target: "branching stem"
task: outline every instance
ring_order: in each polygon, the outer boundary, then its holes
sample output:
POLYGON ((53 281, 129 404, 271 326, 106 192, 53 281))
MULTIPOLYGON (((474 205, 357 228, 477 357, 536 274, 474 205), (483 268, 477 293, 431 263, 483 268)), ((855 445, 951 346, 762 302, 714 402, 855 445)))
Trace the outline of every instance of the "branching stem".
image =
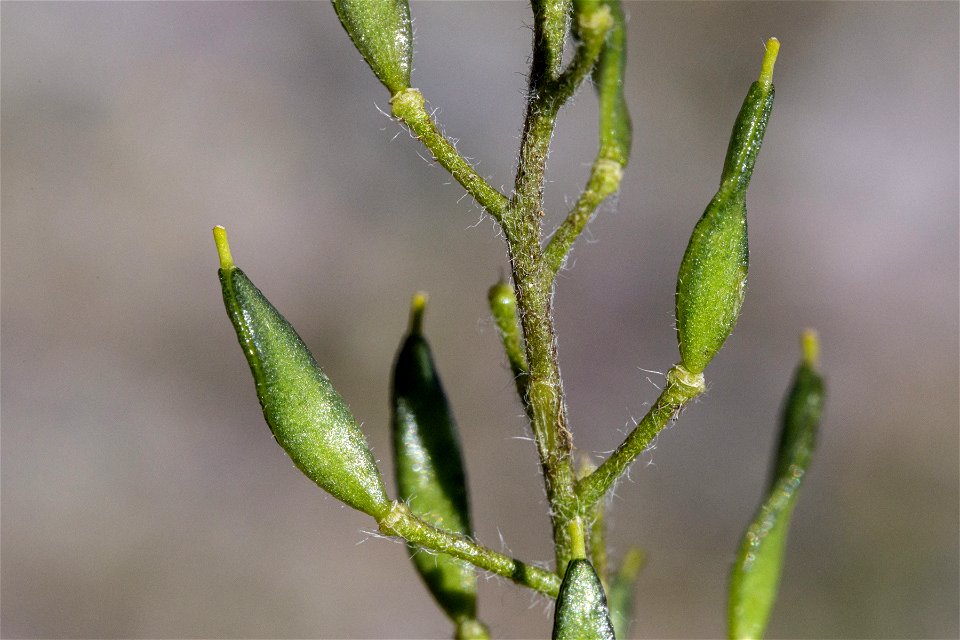
POLYGON ((611 21, 608 8, 600 8, 580 18, 582 41, 569 67, 560 74, 559 61, 569 8, 568 1, 534 2, 535 32, 530 91, 513 197, 501 223, 507 240, 528 369, 525 405, 537 446, 551 513, 557 572, 562 575, 573 553, 573 546, 585 537, 576 507, 575 482, 571 461, 572 442, 567 425, 566 409, 560 375, 552 311, 553 273, 547 266, 541 246, 541 223, 545 167, 558 110, 576 89, 596 62, 611 21))

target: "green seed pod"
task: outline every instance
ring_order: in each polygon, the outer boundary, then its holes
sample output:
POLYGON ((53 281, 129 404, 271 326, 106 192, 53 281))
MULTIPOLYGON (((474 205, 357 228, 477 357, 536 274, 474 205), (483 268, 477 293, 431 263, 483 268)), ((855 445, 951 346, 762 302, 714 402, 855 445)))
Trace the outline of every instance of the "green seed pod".
POLYGON ((556 609, 552 636, 553 640, 613 640, 616 636, 609 616, 606 597, 600 580, 589 561, 579 557, 568 564, 556 603, 556 609))
POLYGON ((797 369, 783 409, 781 432, 773 472, 766 497, 745 533, 731 574, 728 610, 729 638, 759 638, 763 636, 777 593, 790 519, 802 480, 811 462, 825 396, 824 381, 816 370, 818 345, 815 333, 808 331, 803 338, 803 360, 797 369))
POLYGON ((759 80, 752 85, 736 120, 727 153, 720 188, 695 226, 679 270, 676 294, 677 327, 682 366, 692 374, 702 373, 730 334, 739 315, 746 287, 748 258, 746 193, 773 104, 774 96, 772 73, 779 45, 776 39, 770 39, 759 80))
POLYGON ((599 98, 600 128, 600 149, 598 157, 616 162, 622 167, 626 166, 629 158, 632 141, 632 124, 627 105, 623 95, 624 73, 626 58, 626 33, 623 11, 619 0, 574 0, 574 6, 577 13, 582 14, 602 6, 608 6, 612 20, 612 25, 593 72, 593 78, 599 98))
MULTIPOLYGON (((399 498, 408 502, 411 511, 429 524, 454 533, 472 535, 464 467, 457 428, 434 364, 429 345, 421 331, 426 298, 422 293, 413 297, 409 331, 397 355, 392 384, 392 421, 394 454, 399 498)), ((474 566, 447 555, 426 553, 412 548, 415 567, 438 603, 458 627, 458 633, 470 637, 483 627, 476 619, 477 576, 474 566)))
POLYGON ((354 44, 379 79, 388 89, 392 95, 410 87, 413 41, 408 0, 332 0, 336 13, 354 44))
POLYGON ((341 396, 337 393, 294 329, 232 261, 225 230, 218 226, 214 230, 221 266, 219 273, 225 306, 254 377, 257 393, 267 422, 277 442, 288 454, 299 469, 322 488, 346 504, 379 520, 390 508, 381 475, 364 436, 341 396))

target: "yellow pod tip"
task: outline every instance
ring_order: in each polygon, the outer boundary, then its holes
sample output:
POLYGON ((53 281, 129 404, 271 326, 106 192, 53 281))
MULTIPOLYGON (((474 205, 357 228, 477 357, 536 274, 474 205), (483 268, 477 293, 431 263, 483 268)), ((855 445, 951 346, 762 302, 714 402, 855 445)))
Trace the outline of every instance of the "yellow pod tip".
POLYGON ((813 329, 806 329, 801 335, 801 345, 804 364, 812 368, 816 367, 819 361, 820 347, 818 333, 813 329))
POLYGON ((774 68, 780 45, 778 38, 772 37, 767 40, 765 53, 762 64, 759 80, 760 83, 766 86, 771 86, 774 68))
POLYGON ((228 241, 226 230, 223 226, 218 225, 213 228, 213 233, 220 262, 220 268, 224 270, 231 270, 235 268, 228 241))
POLYGON ((420 335, 422 332, 423 318, 428 298, 428 295, 424 292, 416 292, 412 298, 411 305, 409 328, 409 333, 415 335, 420 335))

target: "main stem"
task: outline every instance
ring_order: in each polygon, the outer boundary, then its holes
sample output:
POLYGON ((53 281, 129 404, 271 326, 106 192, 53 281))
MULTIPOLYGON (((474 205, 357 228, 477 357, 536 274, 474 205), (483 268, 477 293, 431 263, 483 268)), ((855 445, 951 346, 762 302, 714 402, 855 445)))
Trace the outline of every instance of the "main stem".
POLYGON ((551 513, 557 574, 562 575, 572 555, 573 540, 583 538, 582 525, 576 509, 575 480, 571 462, 571 443, 559 368, 552 311, 552 273, 547 269, 540 243, 543 190, 545 166, 559 105, 557 101, 548 99, 544 92, 548 85, 559 77, 563 38, 556 38, 557 33, 566 33, 566 3, 541 2, 535 5, 534 55, 531 69, 530 90, 513 197, 501 223, 508 243, 513 280, 529 369, 525 402, 536 441, 551 513))

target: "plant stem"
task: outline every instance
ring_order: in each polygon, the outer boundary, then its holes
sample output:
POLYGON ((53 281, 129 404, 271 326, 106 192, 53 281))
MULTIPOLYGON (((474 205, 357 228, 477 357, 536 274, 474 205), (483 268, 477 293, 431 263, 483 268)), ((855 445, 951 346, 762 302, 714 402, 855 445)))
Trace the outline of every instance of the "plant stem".
POLYGON ((599 6, 589 11, 579 13, 576 18, 579 36, 581 40, 568 67, 552 82, 546 86, 545 97, 560 106, 570 98, 596 64, 608 33, 613 25, 613 18, 609 6, 599 6))
POLYGON ((462 536, 454 534, 432 526, 415 516, 403 502, 394 501, 384 517, 379 522, 380 531, 386 535, 399 537, 413 544, 429 550, 450 555, 509 579, 520 585, 531 588, 555 599, 559 591, 560 579, 555 574, 504 555, 482 546, 462 536))
POLYGON ((574 518, 568 522, 568 527, 571 544, 571 555, 573 559, 586 559, 586 543, 583 524, 580 518, 574 518))
POLYGON ((685 404, 702 393, 705 389, 703 374, 692 375, 677 364, 667 373, 667 385, 655 403, 637 426, 617 449, 602 463, 598 469, 579 482, 576 491, 580 504, 581 512, 586 512, 605 495, 614 483, 627 469, 630 465, 647 447, 654 438, 680 410, 685 404))
POLYGON ((534 44, 533 59, 531 65, 531 87, 539 84, 543 78, 552 78, 557 76, 561 65, 564 45, 568 31, 571 0, 531 0, 534 17, 534 44))
POLYGON ((431 152, 436 161, 440 163, 493 218, 500 222, 508 204, 507 198, 483 179, 473 168, 467 160, 461 156, 452 143, 439 131, 425 107, 425 99, 418 89, 411 88, 397 93, 391 99, 393 114, 405 123, 413 133, 431 152))
POLYGON ((608 9, 602 8, 581 17, 580 27, 585 34, 572 63, 563 74, 559 73, 563 42, 566 36, 569 1, 534 1, 535 34, 529 96, 513 197, 501 223, 507 240, 528 369, 525 404, 537 446, 548 500, 550 504, 557 574, 562 575, 572 555, 575 541, 583 538, 582 523, 577 518, 575 482, 571 461, 572 442, 568 428, 560 374, 552 312, 552 273, 546 266, 540 242, 545 165, 559 108, 572 94, 595 63, 611 21, 608 9))
POLYGON ((574 207, 561 225, 552 236, 544 252, 548 269, 555 276, 563 264, 573 245, 600 204, 609 196, 617 191, 623 174, 623 168, 618 162, 598 156, 593 165, 587 184, 574 207))

